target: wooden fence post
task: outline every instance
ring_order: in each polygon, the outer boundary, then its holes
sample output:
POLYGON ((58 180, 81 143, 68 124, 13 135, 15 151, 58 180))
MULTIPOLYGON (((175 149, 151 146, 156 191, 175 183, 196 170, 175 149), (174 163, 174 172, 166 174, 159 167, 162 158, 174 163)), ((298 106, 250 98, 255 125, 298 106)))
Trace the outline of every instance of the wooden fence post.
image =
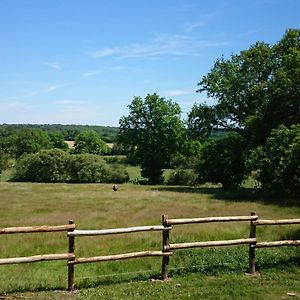
MULTIPOLYGON (((169 229, 167 229, 168 226, 167 221, 168 217, 167 215, 163 215, 162 218, 162 223, 164 227, 162 239, 162 252, 167 252, 165 249, 165 245, 166 247, 169 243, 169 229)), ((162 280, 166 280, 168 279, 169 267, 169 256, 163 256, 162 261, 162 272, 161 274, 162 280)))
MULTIPOLYGON (((68 289, 69 291, 73 291, 74 289, 74 264, 68 264, 68 289)), ((69 251, 68 249, 69 254, 75 254, 75 236, 70 236, 68 237, 69 241, 69 251)), ((74 224, 74 221, 70 219, 69 224, 74 224)), ((67 261, 72 261, 76 258, 72 258, 67 261)), ((69 230, 67 231, 70 232, 74 231, 74 229, 73 229, 69 230)))
MULTIPOLYGON (((248 268, 249 273, 254 274, 255 274, 255 248, 251 246, 254 244, 249 244, 249 270, 248 268)), ((250 233, 249 237, 252 238, 256 238, 256 226, 253 222, 255 221, 251 220, 250 223, 250 233)), ((257 215, 256 214, 255 212, 251 212, 251 216, 257 215)))

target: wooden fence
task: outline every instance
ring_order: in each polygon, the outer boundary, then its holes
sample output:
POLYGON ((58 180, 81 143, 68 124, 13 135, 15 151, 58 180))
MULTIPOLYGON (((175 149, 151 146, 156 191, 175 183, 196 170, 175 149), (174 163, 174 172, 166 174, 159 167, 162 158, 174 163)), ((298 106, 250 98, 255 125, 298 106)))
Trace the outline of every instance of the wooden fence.
POLYGON ((169 219, 167 215, 162 215, 162 225, 145 226, 121 228, 94 230, 77 230, 73 221, 69 221, 69 225, 51 226, 13 227, 0 229, 0 234, 34 233, 67 231, 67 235, 69 243, 68 253, 58 254, 43 254, 34 256, 11 258, 0 258, 0 265, 9 264, 30 263, 42 261, 61 260, 67 260, 68 272, 68 290, 74 290, 74 266, 78 264, 129 259, 145 257, 162 257, 162 262, 161 277, 164 281, 168 278, 169 268, 169 261, 174 251, 182 249, 192 248, 215 247, 239 245, 249 245, 249 273, 255 274, 255 252, 257 248, 285 246, 300 246, 300 240, 289 240, 266 242, 258 242, 256 235, 256 226, 271 225, 300 224, 300 219, 266 220, 259 220, 257 214, 252 212, 250 216, 238 216, 216 217, 199 218, 177 219, 169 219), (158 251, 148 250, 137 252, 124 253, 104 256, 84 257, 76 258, 75 249, 75 239, 84 236, 114 235, 117 234, 128 234, 136 232, 152 232, 155 231, 162 231, 162 249, 158 251), (211 223, 214 222, 250 222, 250 230, 249 237, 231 240, 191 242, 181 243, 170 243, 170 233, 173 226, 185 224, 196 224, 211 223))

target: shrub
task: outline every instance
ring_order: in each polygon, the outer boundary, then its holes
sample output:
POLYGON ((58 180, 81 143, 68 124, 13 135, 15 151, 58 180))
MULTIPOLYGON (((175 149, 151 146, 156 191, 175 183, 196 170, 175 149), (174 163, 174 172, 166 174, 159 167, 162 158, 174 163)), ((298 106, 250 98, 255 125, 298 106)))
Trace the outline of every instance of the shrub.
POLYGON ((53 149, 49 150, 41 150, 41 152, 24 155, 18 159, 16 165, 16 169, 14 179, 20 181, 43 182, 63 182, 68 180, 69 176, 66 167, 68 163, 68 154, 62 150, 58 149, 53 149))
POLYGON ((166 181, 167 184, 170 185, 193 185, 196 183, 198 175, 192 170, 190 169, 176 169, 172 171, 166 181))
POLYGON ((69 169, 70 177, 71 182, 86 183, 121 183, 129 181, 129 176, 124 166, 118 164, 108 165, 103 158, 97 155, 89 154, 83 154, 81 155, 72 155, 70 160, 69 169))
POLYGON ((129 180, 129 175, 124 165, 117 164, 113 164, 109 166, 108 171, 108 175, 106 179, 106 182, 109 183, 121 183, 128 182, 129 180))
POLYGON ((103 158, 97 155, 91 154, 83 154, 79 155, 73 155, 70 157, 69 166, 70 182, 87 183, 98 183, 107 181, 108 173, 108 169, 107 165, 103 159, 103 158))
POLYGON ((263 189, 291 193, 300 193, 300 125, 293 125, 290 129, 284 126, 281 126, 277 129, 273 130, 270 136, 267 140, 264 146, 261 146, 254 150, 252 152, 247 162, 248 171, 257 171, 257 179, 261 182, 263 189))
POLYGON ((196 168, 196 172, 198 175, 199 182, 203 183, 208 182, 217 183, 221 183, 224 189, 235 188, 241 182, 244 177, 244 171, 245 167, 244 160, 244 156, 245 152, 244 147, 245 142, 242 136, 236 133, 230 133, 218 138, 212 139, 203 144, 200 154, 200 158, 196 168))

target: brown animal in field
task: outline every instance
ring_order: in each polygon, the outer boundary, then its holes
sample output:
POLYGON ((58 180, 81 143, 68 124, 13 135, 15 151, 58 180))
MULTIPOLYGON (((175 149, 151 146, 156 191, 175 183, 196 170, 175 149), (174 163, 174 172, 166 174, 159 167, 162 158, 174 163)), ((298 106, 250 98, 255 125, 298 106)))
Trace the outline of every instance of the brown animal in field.
POLYGON ((117 191, 119 187, 118 185, 113 185, 113 191, 117 191))

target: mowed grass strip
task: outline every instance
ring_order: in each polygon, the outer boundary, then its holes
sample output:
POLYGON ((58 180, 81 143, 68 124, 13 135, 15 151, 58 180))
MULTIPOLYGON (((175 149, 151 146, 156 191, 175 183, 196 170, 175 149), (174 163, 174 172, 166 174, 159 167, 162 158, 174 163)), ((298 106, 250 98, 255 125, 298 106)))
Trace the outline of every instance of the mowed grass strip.
MULTIPOLYGON (((58 225, 67 224, 70 219, 75 221, 77 229, 100 229, 161 224, 161 215, 168 214, 170 218, 247 215, 254 210, 263 219, 299 218, 300 206, 272 204, 261 198, 249 197, 244 193, 232 195, 216 189, 155 186, 141 186, 129 184, 121 185, 117 192, 112 191, 112 185, 98 184, 50 184, 8 183, 2 182, 0 186, 0 227, 42 225, 58 225)), ((238 247, 179 250, 170 259, 171 276, 180 282, 191 276, 216 276, 222 281, 230 273, 237 273, 244 280, 243 273, 247 268, 248 252, 245 246, 238 247)), ((155 257, 116 262, 107 262, 79 265, 75 266, 75 285, 81 289, 99 285, 99 289, 112 283, 118 283, 125 287, 127 281, 146 280, 150 277, 160 275, 161 259, 155 257)), ((61 289, 65 289, 67 285, 67 269, 65 261, 18 265, 0 266, 0 294, 16 292, 61 289)), ((76 237, 76 256, 83 257, 105 255, 147 250, 161 250, 161 232, 147 232, 111 236, 91 237, 76 237)), ((50 233, 36 234, 0 235, 0 258, 41 254, 66 253, 68 248, 66 233, 50 233)), ((186 242, 231 239, 249 237, 249 222, 243 222, 173 226, 170 238, 170 242, 186 242)), ((278 273, 283 269, 280 281, 285 282, 285 271, 298 272, 300 259, 299 248, 279 248, 274 249, 258 249, 257 254, 257 262, 261 275, 273 269, 278 273)), ((290 238, 299 238, 299 225, 288 225, 284 226, 262 226, 257 228, 257 237, 262 241, 290 238)), ((148 282, 138 283, 144 287, 148 282)), ((287 284, 283 283, 281 289, 287 284)), ((86 295, 83 291, 80 295, 86 295)), ((151 283, 149 289, 153 288, 151 283)))

